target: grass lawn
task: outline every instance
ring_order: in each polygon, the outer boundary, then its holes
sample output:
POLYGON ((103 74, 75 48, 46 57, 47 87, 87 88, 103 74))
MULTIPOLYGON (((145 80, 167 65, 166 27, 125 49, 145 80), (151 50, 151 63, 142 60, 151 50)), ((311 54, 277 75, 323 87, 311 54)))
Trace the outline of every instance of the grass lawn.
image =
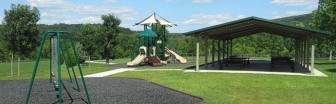
MULTIPOLYGON (((36 61, 29 61, 25 62, 20 62, 20 76, 18 76, 17 71, 17 65, 16 61, 13 65, 13 76, 10 75, 10 62, 8 63, 0 63, 0 80, 26 80, 31 79, 31 76, 34 68, 35 62, 36 61)), ((115 67, 111 65, 97 64, 91 64, 91 66, 90 67, 86 66, 82 66, 82 70, 84 75, 100 72, 108 70, 116 69, 115 67)), ((37 79, 48 79, 49 77, 49 61, 40 61, 38 69, 36 76, 37 79)), ((62 78, 69 78, 67 70, 65 67, 65 65, 62 65, 62 78)), ((80 75, 77 67, 75 67, 75 72, 78 77, 80 75)), ((69 70, 71 74, 72 72, 72 71, 70 67, 69 70)))
POLYGON ((125 72, 110 76, 111 77, 126 77, 141 78, 175 89, 204 98, 206 103, 213 104, 231 103, 256 104, 267 104, 271 103, 278 104, 285 104, 289 103, 296 104, 332 104, 336 102, 335 96, 336 92, 336 80, 335 67, 336 61, 317 61, 316 67, 331 77, 318 77, 296 76, 274 75, 248 74, 240 74, 218 73, 188 73, 180 71, 139 71, 125 72))

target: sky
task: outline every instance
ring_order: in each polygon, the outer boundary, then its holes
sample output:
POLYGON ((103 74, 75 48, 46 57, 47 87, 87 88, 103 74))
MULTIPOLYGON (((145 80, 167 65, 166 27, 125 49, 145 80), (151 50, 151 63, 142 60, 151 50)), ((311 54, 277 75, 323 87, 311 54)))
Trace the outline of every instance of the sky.
POLYGON ((41 18, 38 24, 55 24, 59 23, 74 24, 83 24, 102 23, 101 15, 113 14, 122 20, 121 26, 135 30, 142 30, 143 26, 134 26, 134 24, 139 22, 146 18, 155 12, 157 14, 173 23, 177 24, 177 26, 168 28, 169 31, 175 33, 182 33, 210 26, 227 22, 252 16, 268 19, 272 19, 290 16, 310 13, 318 7, 318 0, 1 0, 0 9, 0 22, 1 24, 4 16, 4 10, 9 10, 12 3, 13 4, 26 4, 39 9, 41 18))

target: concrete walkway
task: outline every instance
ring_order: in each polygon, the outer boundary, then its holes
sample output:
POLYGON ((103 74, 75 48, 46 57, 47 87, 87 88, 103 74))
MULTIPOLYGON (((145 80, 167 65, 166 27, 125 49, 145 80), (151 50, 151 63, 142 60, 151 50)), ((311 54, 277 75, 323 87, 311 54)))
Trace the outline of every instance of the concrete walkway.
POLYGON ((86 77, 104 77, 115 74, 127 71, 135 70, 137 68, 118 68, 120 69, 111 70, 103 72, 92 74, 83 76, 86 77))
MULTIPOLYGON (((92 61, 84 61, 87 63, 91 63, 102 64, 106 64, 106 62, 102 62, 92 61)), ((115 64, 117 63, 108 63, 111 65, 115 64)))
POLYGON ((222 73, 238 73, 243 74, 241 73, 246 74, 268 74, 283 75, 287 75, 302 76, 315 76, 324 77, 328 77, 328 76, 318 70, 315 69, 314 72, 314 74, 308 73, 299 73, 283 72, 277 72, 261 71, 251 71, 241 70, 243 71, 237 70, 201 70, 197 71, 193 70, 186 70, 183 72, 212 72, 219 73, 217 72, 222 73))

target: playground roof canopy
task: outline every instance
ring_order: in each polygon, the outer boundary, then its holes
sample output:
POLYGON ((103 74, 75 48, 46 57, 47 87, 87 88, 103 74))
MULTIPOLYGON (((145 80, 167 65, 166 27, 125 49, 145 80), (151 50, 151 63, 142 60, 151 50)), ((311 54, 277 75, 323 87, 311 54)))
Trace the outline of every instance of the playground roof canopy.
POLYGON ((157 34, 152 31, 153 30, 147 29, 145 30, 142 32, 141 32, 139 36, 142 37, 157 37, 157 34))
POLYGON ((153 14, 140 22, 135 24, 136 25, 148 25, 158 23, 161 25, 170 26, 176 26, 176 24, 172 23, 160 16, 155 13, 153 13, 153 14))
POLYGON ((246 18, 221 24, 208 27, 192 31, 184 33, 187 36, 205 37, 206 38, 215 39, 219 40, 220 39, 232 39, 241 37, 258 33, 264 32, 278 35, 295 39, 298 39, 306 37, 324 37, 332 35, 332 33, 325 31, 318 30, 309 28, 301 27, 289 24, 279 22, 275 22, 270 20, 265 19, 256 17, 250 17, 246 18))

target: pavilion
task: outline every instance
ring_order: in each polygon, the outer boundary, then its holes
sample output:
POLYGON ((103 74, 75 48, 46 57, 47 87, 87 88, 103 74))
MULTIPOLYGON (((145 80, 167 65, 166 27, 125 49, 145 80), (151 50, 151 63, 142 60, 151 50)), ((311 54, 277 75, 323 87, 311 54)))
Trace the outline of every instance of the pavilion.
MULTIPOLYGON (((301 27, 289 24, 278 22, 256 17, 250 17, 242 19, 217 25, 216 25, 196 30, 184 33, 187 36, 194 36, 199 38, 205 41, 205 47, 208 47, 210 41, 212 41, 212 46, 215 46, 215 43, 218 43, 217 48, 222 50, 218 50, 218 57, 219 69, 223 69, 224 63, 224 59, 228 59, 228 56, 232 56, 232 41, 233 39, 264 32, 273 35, 278 35, 289 38, 293 39, 295 44, 295 52, 294 61, 295 65, 299 65, 301 67, 308 69, 313 75, 313 71, 314 61, 314 47, 313 38, 319 38, 324 37, 326 38, 333 34, 329 32, 309 28, 301 27), (222 41, 222 45, 220 44, 222 41)), ((212 47, 212 67, 215 62, 214 60, 215 54, 215 47, 212 47)), ((208 61, 208 52, 205 51, 205 64, 206 68, 209 64, 208 61)), ((196 70, 198 70, 199 66, 198 64, 196 70)), ((196 58, 198 63, 199 58, 196 58)))

